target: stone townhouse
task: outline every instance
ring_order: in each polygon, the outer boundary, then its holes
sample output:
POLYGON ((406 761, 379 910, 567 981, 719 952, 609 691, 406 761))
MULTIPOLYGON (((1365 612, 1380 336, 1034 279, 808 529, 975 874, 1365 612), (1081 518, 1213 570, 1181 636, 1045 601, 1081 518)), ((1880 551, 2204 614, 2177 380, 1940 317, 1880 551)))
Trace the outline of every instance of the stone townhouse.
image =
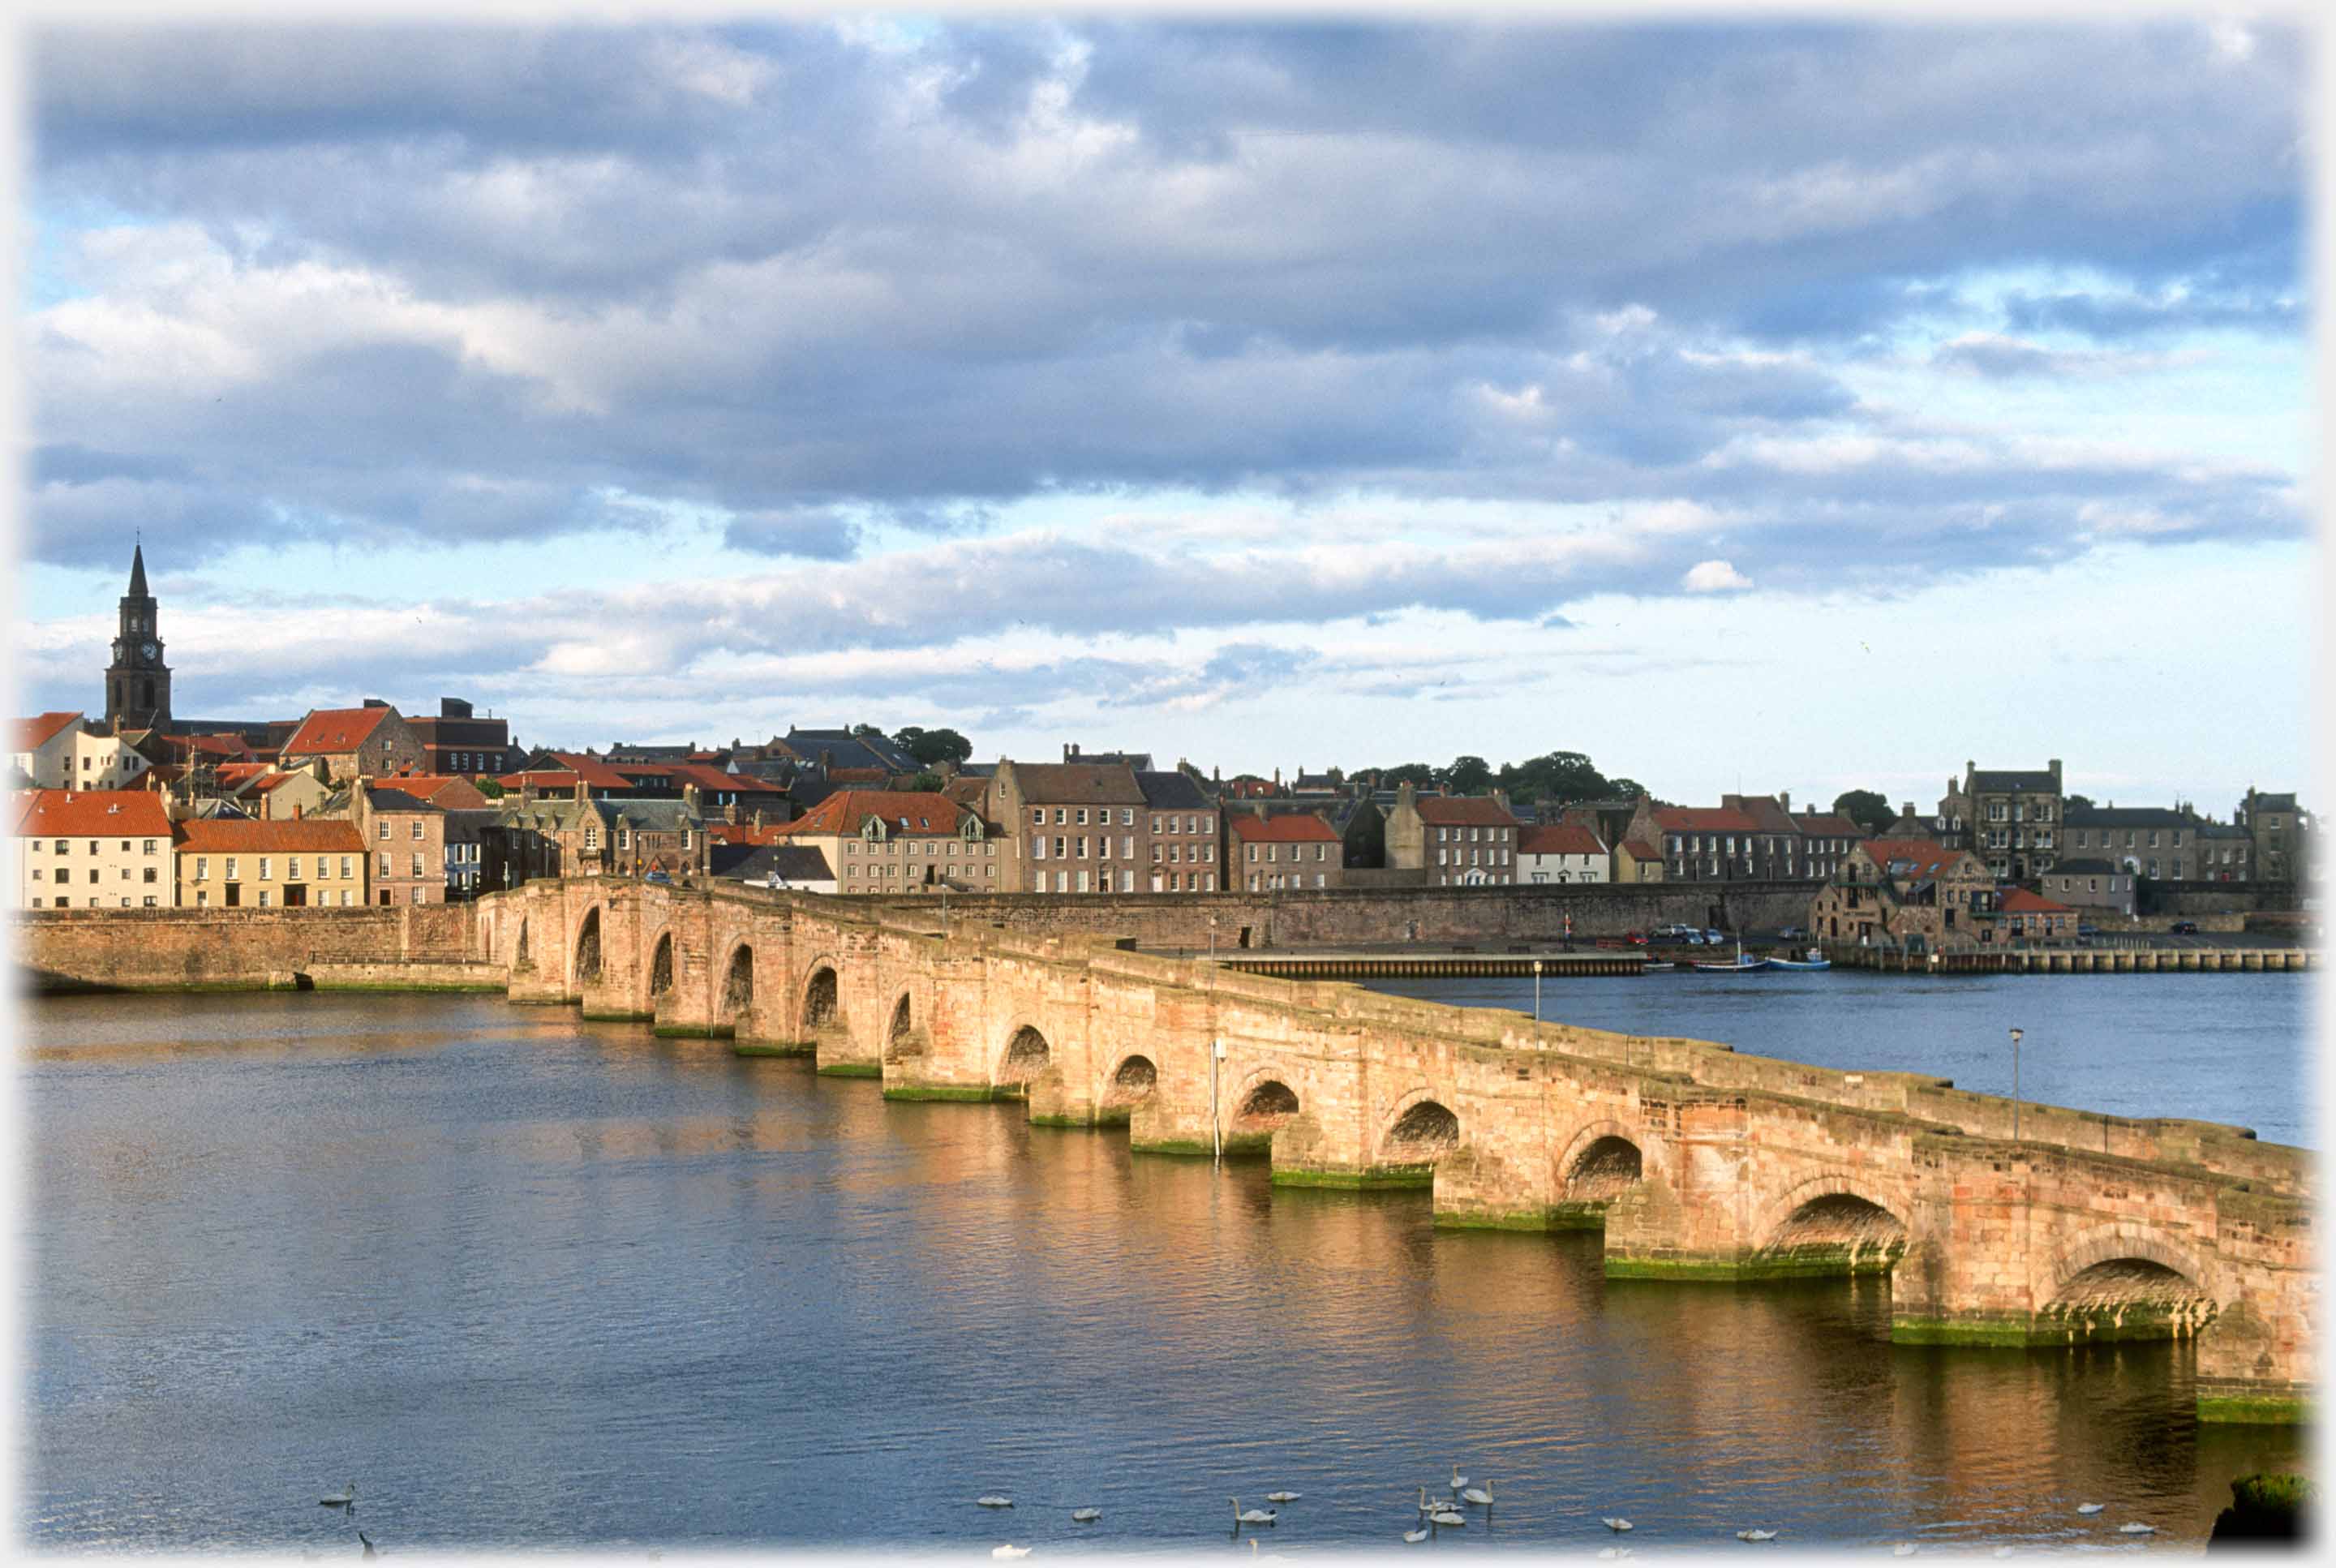
POLYGON ((834 892, 844 895, 937 895, 943 891, 998 891, 1006 881, 1007 848, 978 812, 939 792, 897 791, 880 789, 840 789, 800 817, 781 826, 780 844, 815 852, 828 868, 834 892))
POLYGON ((2240 823, 2222 823, 2201 818, 2195 825, 2196 850, 2191 880, 2244 883, 2253 880, 2253 834, 2240 823))
POLYGON ((1872 945, 1903 946, 1916 951, 1964 948, 1993 940, 1999 914, 1996 881, 1985 862, 1973 852, 1951 848, 1932 840, 1871 839, 1851 849, 1839 873, 1820 890, 1812 904, 1810 928, 1819 938, 1872 945))
POLYGON ((2137 911, 2136 876, 2122 866, 2105 859, 2079 855, 2061 860, 2039 880, 2046 895, 2068 905, 2130 918, 2137 911))
POLYGON ((1969 759, 1961 781, 1950 778, 1937 812, 1939 842, 1950 848, 1969 848, 1979 853, 2000 881, 2029 881, 2049 868, 2062 849, 2059 841, 2064 803, 2061 760, 2052 758, 2045 770, 1981 770, 1969 759))
POLYGON ((84 722, 83 713, 60 711, 42 714, 33 718, 18 721, 13 755, 15 765, 33 787, 43 789, 63 789, 74 784, 74 744, 84 722))
POLYGON ((18 792, 15 827, 15 909, 130 909, 170 907, 173 899, 170 863, 172 833, 162 795, 150 790, 83 791, 57 789, 18 792))
POLYGON ((1612 855, 1608 846, 1589 827, 1562 823, 1525 829, 1520 835, 1517 852, 1518 881, 1532 884, 1603 882, 1612 880, 1612 855))
POLYGON ((1001 891, 1077 892, 1136 891, 1139 874, 1148 885, 1151 842, 1148 802, 1133 769, 1123 764, 1028 764, 1002 760, 988 783, 984 816, 998 824, 1001 838, 1001 891))
MULTIPOLYGON (((1836 874, 1852 846, 1875 835, 1857 822, 1834 811, 1820 813, 1793 813, 1792 819, 1800 835, 1797 868, 1791 875, 1823 881, 1836 874)), ((1931 836, 1927 831, 1918 831, 1903 835, 1884 835, 1919 838, 1931 836)))
POLYGON ((402 771, 421 771, 426 765, 422 745, 393 706, 368 698, 362 706, 347 709, 311 710, 284 745, 277 760, 288 769, 314 761, 323 761, 329 781, 339 784, 361 777, 381 777, 402 771))
POLYGON ((362 778, 329 801, 323 814, 353 822, 372 860, 369 878, 374 902, 381 906, 446 902, 445 855, 446 813, 443 809, 399 786, 362 778))
POLYGON ((2194 813, 2175 808, 2076 805, 2068 807, 2062 828, 2063 852, 2080 858, 2104 859, 2130 873, 2156 880, 2185 881, 2203 868, 2199 822, 2194 813))
POLYGON ((1231 858, 1230 886, 1251 891, 1332 889, 1346 885, 1343 848, 1339 834, 1324 817, 1307 812, 1289 812, 1268 815, 1237 810, 1227 818, 1227 842, 1231 858))
POLYGON ((355 823, 345 819, 264 820, 189 820, 177 824, 173 851, 179 905, 192 908, 358 908, 367 904, 370 864, 365 842, 355 823))
POLYGON ((495 802, 485 795, 469 777, 443 774, 401 774, 382 782, 442 813, 443 874, 448 900, 464 900, 507 886, 501 817, 495 802))
POLYGON ((602 846, 597 874, 641 877, 660 873, 674 880, 704 875, 709 867, 712 842, 706 832, 693 786, 686 786, 678 801, 600 799, 587 803, 598 823, 586 820, 587 850, 595 839, 602 846))
POLYGON ((2248 829, 2253 841, 2253 867, 2258 880, 2275 882, 2301 882, 2308 878, 2310 837, 2312 822, 2311 813, 2300 809, 2294 793, 2260 793, 2252 787, 2235 814, 2236 821, 2248 829))
POLYGON ((600 819, 589 803, 574 791, 556 795, 537 795, 531 787, 525 786, 496 802, 496 829, 501 841, 499 857, 491 848, 490 860, 500 858, 502 886, 516 887, 531 879, 599 874, 600 819), (583 847, 589 817, 594 842, 590 863, 594 870, 588 873, 583 847))
POLYGON ((1390 868, 1423 870, 1429 885, 1509 884, 1516 880, 1515 852, 1520 825, 1500 792, 1488 796, 1419 796, 1408 784, 1399 787, 1395 806, 1387 814, 1385 831, 1387 862, 1390 868))
MULTIPOLYGON (((1762 838, 1760 820, 1739 807, 1680 807, 1649 805, 1640 817, 1634 820, 1630 837, 1656 845, 1664 859, 1666 881, 1736 880, 1776 875, 1780 856, 1773 848, 1756 852, 1756 839, 1762 838)), ((1766 836, 1772 841, 1778 836, 1773 831, 1766 836)))
MULTIPOLYGON (((1139 846, 1147 845, 1150 862, 1146 890, 1154 892, 1214 891, 1230 883, 1220 880, 1223 874, 1220 807, 1192 774, 1184 772, 1136 769, 1134 775, 1145 802, 1140 815, 1139 846)), ((1134 891, 1131 879, 1122 875, 1118 891, 1134 891)), ((1122 849, 1128 836, 1122 823, 1122 849)))
POLYGON ((511 742, 508 719, 476 716, 469 700, 442 696, 437 716, 414 716, 404 721, 423 751, 423 760, 414 765, 422 773, 471 777, 498 775, 517 765, 518 759, 511 742))
POLYGON ((2028 942, 2071 942, 2077 936, 2078 919, 2076 910, 2067 904, 2021 888, 2012 888, 2000 895, 2001 921, 2006 940, 2028 942))

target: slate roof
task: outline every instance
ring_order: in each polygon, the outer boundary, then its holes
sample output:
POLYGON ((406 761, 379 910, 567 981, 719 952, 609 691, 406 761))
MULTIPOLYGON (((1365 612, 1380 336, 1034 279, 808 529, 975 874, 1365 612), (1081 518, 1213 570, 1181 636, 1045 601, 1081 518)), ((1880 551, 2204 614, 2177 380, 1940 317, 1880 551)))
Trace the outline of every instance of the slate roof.
POLYGON ((426 800, 402 788, 375 786, 367 792, 368 805, 375 811, 406 813, 423 813, 436 812, 441 809, 426 800))
POLYGON ((2055 793, 2059 788, 2049 770, 1974 770, 1970 774, 1970 790, 1973 793, 2055 793))
POLYGON ((1434 825, 1514 827, 1518 825, 1511 813, 1490 796, 1419 796, 1415 799, 1414 805, 1423 822, 1434 825))
POLYGON ((171 831, 161 794, 147 789, 102 791, 42 789, 20 792, 17 837, 167 837, 171 831))
POLYGON ((2200 825, 2195 817, 2169 807, 2129 807, 2071 806, 2064 812, 2064 825, 2071 829, 2092 828, 2189 828, 2200 825))
POLYGON ((2259 810, 2290 812, 2294 812, 2300 809, 2297 805, 2296 795, 2294 792, 2271 793, 2256 792, 2253 797, 2254 807, 2259 810))
POLYGON ((1730 808, 1659 807, 1650 813, 1658 827, 1666 831, 1740 833, 1786 830, 1767 829, 1748 813, 1730 808))
POLYGON ((790 729, 781 744, 804 761, 818 762, 822 750, 829 754, 828 765, 832 767, 877 768, 889 773, 917 773, 921 766, 898 745, 883 735, 855 736, 847 729, 790 729))
POLYGON ((65 712, 43 713, 34 718, 18 721, 16 743, 13 749, 19 751, 34 751, 44 745, 69 726, 82 720, 83 716, 80 711, 65 712))
POLYGON ((1120 765, 1066 764, 1016 764, 1012 765, 1025 804, 1149 804, 1134 770, 1120 765))
MULTIPOLYGON (((1811 836, 1846 836, 1856 839, 1868 836, 1869 830, 1854 820, 1835 813, 1796 814, 1792 820, 1799 832, 1811 836)), ((1908 820, 1903 816, 1897 820, 1903 822, 1908 820)), ((1916 818, 1918 827, 1922 824, 1916 818)))
POLYGON ((1575 855, 1604 855, 1606 845, 1586 827, 1566 824, 1538 826, 1521 835, 1516 852, 1520 855, 1571 854, 1575 855))
POLYGON ((2082 858, 2072 860, 2058 860, 2049 871, 2040 874, 2047 876, 2072 875, 2076 876, 2126 875, 2123 867, 2098 858, 2082 858))
POLYGON ((764 883, 774 872, 781 881, 792 883, 832 882, 835 875, 820 849, 808 844, 725 845, 713 851, 712 874, 721 878, 764 883))
POLYGON ((1163 772, 1137 770, 1134 776, 1147 807, 1155 810, 1212 810, 1215 804, 1192 776, 1180 771, 1163 772))
POLYGON ((686 803, 678 800, 595 799, 585 803, 612 827, 621 819, 628 825, 653 832, 676 833, 703 826, 697 813, 686 803))
POLYGON ((370 739, 384 719, 394 711, 388 707, 361 707, 350 709, 311 710, 282 748, 283 755, 336 755, 355 751, 370 739))

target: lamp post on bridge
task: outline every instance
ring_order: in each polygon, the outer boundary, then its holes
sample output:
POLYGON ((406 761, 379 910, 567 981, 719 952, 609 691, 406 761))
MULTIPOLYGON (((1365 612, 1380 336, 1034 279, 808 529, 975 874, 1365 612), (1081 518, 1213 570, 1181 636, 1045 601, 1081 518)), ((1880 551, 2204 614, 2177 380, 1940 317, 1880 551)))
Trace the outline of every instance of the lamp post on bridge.
POLYGON ((1534 1004, 1533 1016, 1536 1023, 1540 1022, 1542 1009, 1541 983, 1543 966, 1542 959, 1537 959, 1533 961, 1532 969, 1534 979, 1534 1004))
POLYGON ((2019 1052, 2023 1031, 2020 1027, 2014 1027, 2010 1029, 2013 1057, 2014 1140, 2019 1141, 2020 1112, 2020 1097, 2019 1052))
POLYGON ((1213 967, 1218 917, 1213 912, 1208 917, 1209 946, 1209 955, 1210 962, 1213 967))

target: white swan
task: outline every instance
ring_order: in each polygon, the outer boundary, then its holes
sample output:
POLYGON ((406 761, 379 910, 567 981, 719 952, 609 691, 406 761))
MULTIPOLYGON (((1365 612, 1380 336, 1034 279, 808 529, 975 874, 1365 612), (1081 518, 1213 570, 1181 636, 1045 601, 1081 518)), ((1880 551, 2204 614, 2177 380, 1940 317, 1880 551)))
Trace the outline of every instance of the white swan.
POLYGON ((977 1505, 992 1508, 1013 1507, 1012 1498, 999 1495, 992 1494, 983 1495, 976 1499, 977 1505))
POLYGON ((1087 1507, 1073 1511, 1071 1517, 1074 1522, 1084 1523, 1093 1522, 1100 1517, 1101 1510, 1095 1507, 1087 1507))
POLYGON ((1893 1555, 1903 1556, 1914 1554, 1917 1546, 1913 1543, 1901 1543, 1893 1547, 1893 1555))
POLYGON ((349 1483, 342 1493, 325 1496, 320 1499, 320 1505, 332 1506, 346 1506, 354 1503, 356 1495, 354 1483, 349 1483))
POLYGON ((1617 1533, 1627 1532, 1633 1528, 1632 1523, 1626 1518, 1615 1517, 1605 1517, 1601 1520, 1609 1529, 1617 1533))
POLYGON ((1277 1511, 1256 1509, 1241 1510, 1237 1498, 1231 1498, 1237 1524, 1273 1524, 1277 1518, 1277 1511))
POLYGON ((1771 1530, 1746 1529, 1736 1533, 1737 1539, 1748 1542, 1761 1542, 1774 1539, 1777 1532, 1771 1530))
POLYGON ((991 1555, 994 1559, 1017 1559, 1029 1555, 1032 1550, 1030 1546, 1015 1546, 1011 1544, 1001 1544, 992 1549, 991 1555))
POLYGON ((1451 1488, 1455 1493, 1467 1485, 1468 1477, 1460 1474, 1455 1464, 1452 1466, 1451 1488))
POLYGON ((2120 1533, 2130 1534, 2147 1534, 2155 1533, 2155 1526, 2147 1524, 2136 1522, 2120 1525, 2120 1533))
POLYGON ((1466 1522, 1464 1515, 1447 1509, 1429 1515, 1432 1524, 1445 1527, 1464 1527, 1466 1522))
POLYGON ((1416 1544, 1428 1538, 1431 1531, 1425 1526, 1404 1532, 1402 1538, 1406 1544, 1416 1544))
POLYGON ((360 1530, 356 1534, 363 1546, 362 1558, 370 1559, 376 1557, 376 1551, 369 1538, 360 1530))
POLYGON ((1483 1488, 1471 1487, 1465 1490, 1460 1494, 1463 1500, 1471 1503, 1488 1505, 1494 1501, 1491 1490, 1494 1483, 1489 1477, 1483 1488))
POLYGON ((2075 1511, 2080 1514, 2088 1515, 2098 1514, 2103 1511, 2105 1505, 2098 1503, 2079 1504, 2075 1511))
POLYGON ((1276 1503, 1288 1503, 1297 1500, 1301 1496, 1301 1493, 1292 1490, 1280 1490, 1266 1494, 1267 1501, 1276 1503))
POLYGON ((1432 1503, 1426 1499, 1424 1485, 1418 1488, 1419 1500, 1418 1512, 1423 1515, 1448 1506, 1447 1501, 1440 1499, 1432 1503))

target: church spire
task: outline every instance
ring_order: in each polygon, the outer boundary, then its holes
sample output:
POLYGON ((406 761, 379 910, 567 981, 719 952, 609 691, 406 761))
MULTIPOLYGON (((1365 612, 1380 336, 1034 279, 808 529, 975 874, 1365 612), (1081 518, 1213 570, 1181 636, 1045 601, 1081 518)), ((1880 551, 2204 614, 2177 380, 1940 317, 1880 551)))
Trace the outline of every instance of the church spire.
POLYGON ((149 592, 142 559, 142 541, 133 548, 133 560, 128 590, 130 597, 149 597, 149 592))

